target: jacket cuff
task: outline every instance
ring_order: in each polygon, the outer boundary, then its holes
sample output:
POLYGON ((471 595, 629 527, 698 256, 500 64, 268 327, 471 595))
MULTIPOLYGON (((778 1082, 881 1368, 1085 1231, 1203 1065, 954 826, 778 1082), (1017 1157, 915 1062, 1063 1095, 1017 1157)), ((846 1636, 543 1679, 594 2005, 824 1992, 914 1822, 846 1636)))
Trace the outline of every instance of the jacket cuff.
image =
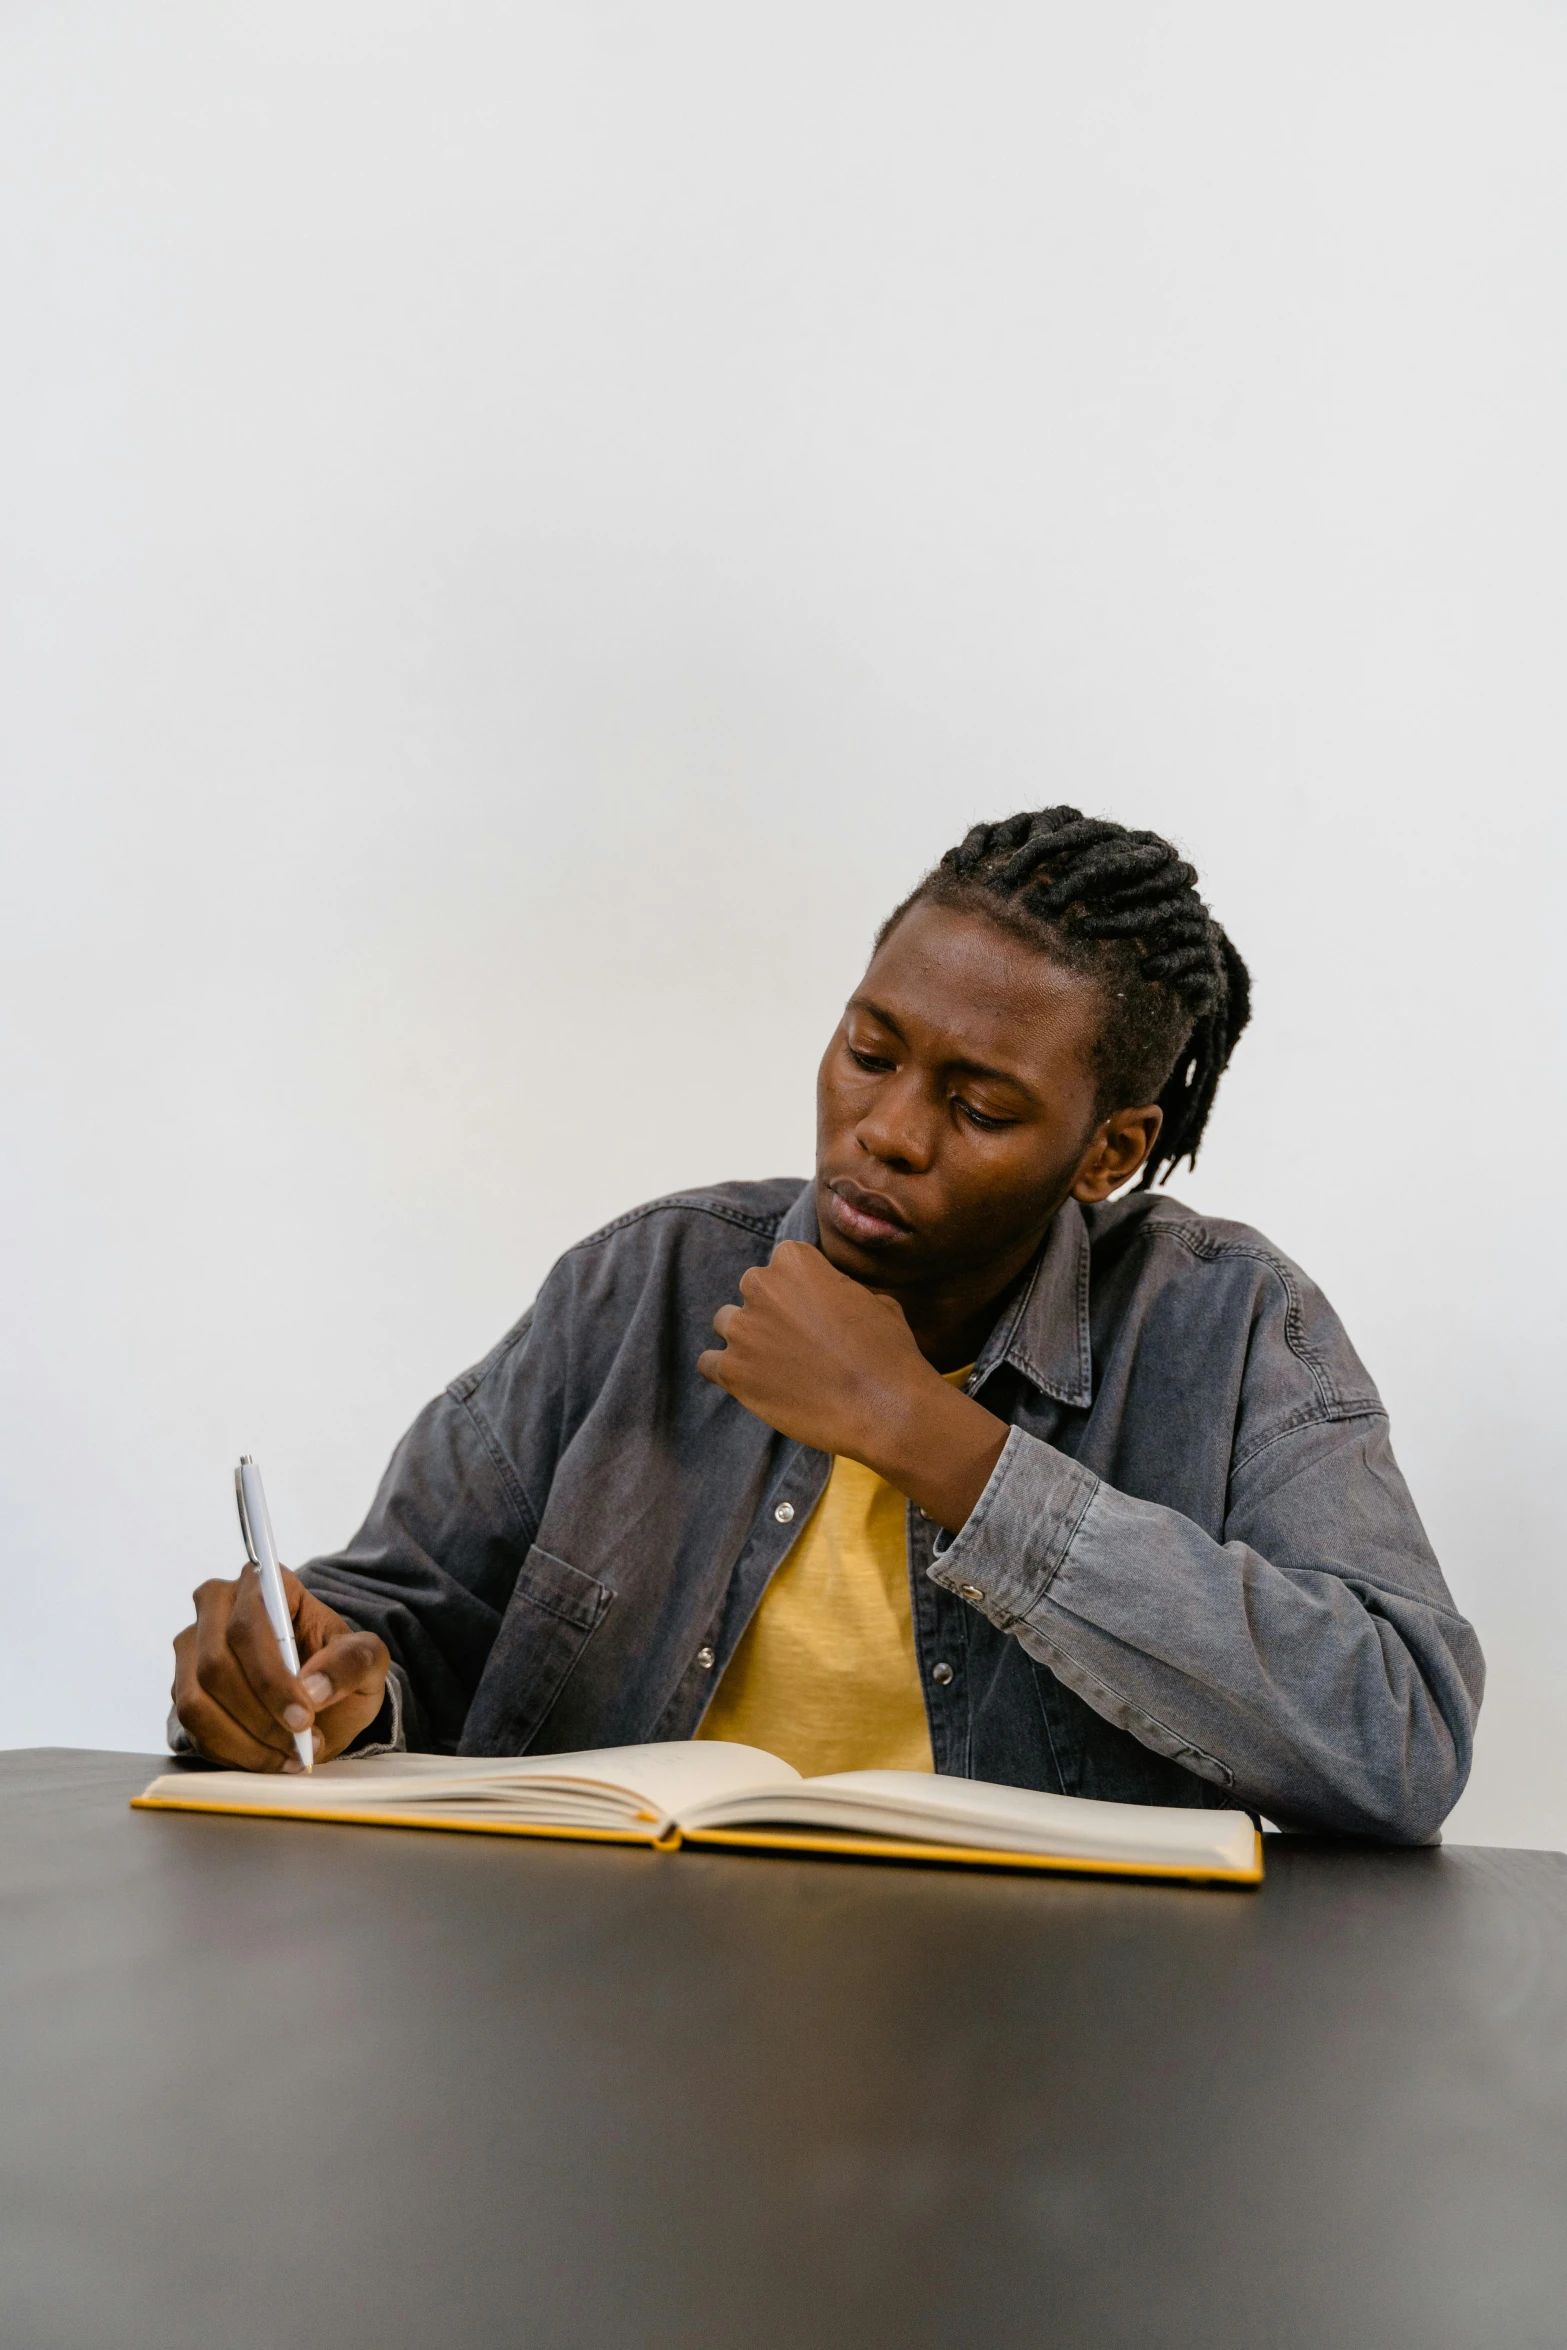
POLYGON ((1100 1485, 1099 1478, 1040 1439, 1014 1426, 990 1479, 961 1530, 936 1556, 929 1576, 984 1614, 999 1630, 1009 1631, 1037 1607, 1064 1561, 1100 1485))
POLYGON ((344 1750, 344 1755, 358 1758, 407 1750, 405 1724, 408 1689, 402 1668, 394 1663, 389 1666, 382 1708, 376 1717, 344 1750))

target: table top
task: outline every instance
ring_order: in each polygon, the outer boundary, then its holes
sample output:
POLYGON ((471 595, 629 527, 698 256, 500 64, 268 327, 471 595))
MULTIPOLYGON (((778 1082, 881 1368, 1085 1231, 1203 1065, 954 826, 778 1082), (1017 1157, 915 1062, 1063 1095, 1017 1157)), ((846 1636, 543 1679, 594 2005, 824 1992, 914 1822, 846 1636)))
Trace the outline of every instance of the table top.
POLYGON ((0 2339, 34 2350, 499 2350, 997 2350, 1159 2344, 1167 2350, 1560 2350, 1567 2325, 1567 1858, 1472 1848, 1397 1853, 1272 1838, 1261 1892, 598 1846, 127 1810, 160 1758, 44 1751, 0 1755, 0 2339))

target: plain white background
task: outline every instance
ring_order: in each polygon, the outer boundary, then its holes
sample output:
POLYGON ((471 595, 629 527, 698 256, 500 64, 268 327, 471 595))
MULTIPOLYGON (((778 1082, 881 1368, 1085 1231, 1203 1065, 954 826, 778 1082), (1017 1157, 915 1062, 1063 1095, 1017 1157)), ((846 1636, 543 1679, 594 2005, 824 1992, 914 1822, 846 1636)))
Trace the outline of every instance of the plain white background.
POLYGON ((286 1557, 340 1542, 416 1406, 510 1323, 558 1249, 626 1205, 690 1181, 808 1169, 814 1060, 885 908, 974 818, 1064 799, 1175 835, 1255 969, 1257 1009, 1185 1199, 1259 1224, 1324 1283, 1386 1392, 1402 1461, 1493 1670, 1474 1783, 1450 1831, 1474 1840, 1567 1845, 1560 1177, 1567 346, 1567 18, 1547 5, 866 5, 410 5, 402 0, 13 5, 0 17, 0 593, 4 599, 4 1384, 0 1743, 158 1744, 173 1633, 195 1580, 236 1566, 230 1468, 241 1448, 263 1460, 286 1557))

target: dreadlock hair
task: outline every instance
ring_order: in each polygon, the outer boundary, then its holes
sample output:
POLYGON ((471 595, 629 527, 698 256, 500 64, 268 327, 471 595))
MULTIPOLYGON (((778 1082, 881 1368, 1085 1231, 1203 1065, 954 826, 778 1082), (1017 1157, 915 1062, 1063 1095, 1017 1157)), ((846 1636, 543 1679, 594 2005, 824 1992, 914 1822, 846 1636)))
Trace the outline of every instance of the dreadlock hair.
POLYGON ((915 903, 978 911, 1099 987, 1108 1008, 1093 1055, 1097 1116, 1156 1100, 1164 1120, 1139 1182, 1144 1190, 1184 1159, 1194 1165, 1219 1080, 1250 1017, 1250 981, 1245 963, 1195 890, 1196 873, 1162 837, 1061 806, 975 826, 894 911, 877 935, 878 948, 915 903))

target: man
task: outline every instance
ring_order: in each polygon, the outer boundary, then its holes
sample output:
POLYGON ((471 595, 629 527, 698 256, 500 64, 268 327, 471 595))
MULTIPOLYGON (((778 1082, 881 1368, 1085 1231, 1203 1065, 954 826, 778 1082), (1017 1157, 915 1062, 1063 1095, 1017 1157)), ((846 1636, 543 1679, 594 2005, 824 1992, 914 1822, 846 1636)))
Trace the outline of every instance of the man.
POLYGON ((1218 1081, 1249 1012, 1246 968, 1195 892, 1195 874, 1162 839, 1059 808, 975 828, 891 917, 821 1065, 815 1180, 723 1184, 637 1209, 567 1253, 517 1327, 414 1422, 352 1544, 288 1580, 303 1668, 286 1674, 252 1575, 204 1585, 176 1650, 177 1741, 247 1769, 292 1769, 292 1731, 309 1728, 321 1756, 402 1746, 502 1755, 716 1735, 762 1746, 810 1769, 900 1765, 1121 1801, 1247 1805, 1283 1824, 1417 1842, 1433 1838, 1465 1783, 1484 1671, 1474 1633, 1454 1608, 1391 1454, 1380 1399, 1321 1294, 1257 1232, 1203 1218, 1150 1188, 1158 1171, 1195 1156, 1218 1081))

